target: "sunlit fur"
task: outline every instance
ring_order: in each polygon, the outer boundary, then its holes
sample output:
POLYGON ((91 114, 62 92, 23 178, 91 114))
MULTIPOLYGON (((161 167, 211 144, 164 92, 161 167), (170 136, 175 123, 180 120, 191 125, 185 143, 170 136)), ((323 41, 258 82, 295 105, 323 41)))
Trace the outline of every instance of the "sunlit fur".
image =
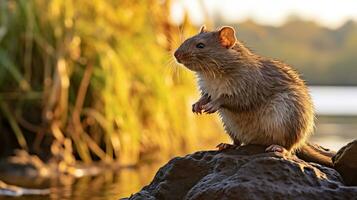
POLYGON ((237 140, 245 144, 257 144, 268 145, 277 144, 282 146, 291 151, 298 149, 313 130, 314 124, 314 111, 312 102, 307 88, 304 83, 299 77, 298 73, 286 64, 278 61, 262 57, 254 54, 241 43, 238 40, 233 47, 227 49, 220 44, 219 35, 219 31, 201 32, 193 37, 185 40, 178 50, 184 55, 181 61, 186 67, 196 73, 201 93, 210 95, 212 100, 220 102, 220 107, 218 111, 224 125, 226 131, 233 140, 237 140), (206 48, 195 48, 198 43, 204 43, 206 48))

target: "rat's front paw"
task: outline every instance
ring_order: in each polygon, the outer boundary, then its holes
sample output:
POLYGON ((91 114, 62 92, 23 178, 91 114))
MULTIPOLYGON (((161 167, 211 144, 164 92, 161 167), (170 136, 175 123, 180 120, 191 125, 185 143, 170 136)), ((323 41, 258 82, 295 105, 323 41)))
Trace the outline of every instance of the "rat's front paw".
POLYGON ((208 94, 206 94, 202 96, 197 102, 192 105, 192 112, 198 114, 202 114, 203 108, 203 106, 209 102, 210 102, 210 98, 208 94))
POLYGON ((220 104, 216 103, 218 102, 211 101, 213 102, 210 102, 202 106, 203 109, 205 113, 210 114, 214 113, 220 108, 220 104))
POLYGON ((202 110, 203 110, 202 106, 204 106, 200 103, 202 102, 197 101, 199 102, 194 103, 192 106, 192 112, 198 114, 202 114, 202 110))

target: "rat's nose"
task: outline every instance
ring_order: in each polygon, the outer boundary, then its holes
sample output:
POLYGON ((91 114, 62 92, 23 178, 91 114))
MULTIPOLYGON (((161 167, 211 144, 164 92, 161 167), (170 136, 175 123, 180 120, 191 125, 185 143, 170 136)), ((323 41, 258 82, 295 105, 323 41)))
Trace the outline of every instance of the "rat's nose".
POLYGON ((177 62, 181 63, 181 60, 183 56, 183 52, 179 50, 176 50, 174 54, 175 58, 176 58, 177 62))

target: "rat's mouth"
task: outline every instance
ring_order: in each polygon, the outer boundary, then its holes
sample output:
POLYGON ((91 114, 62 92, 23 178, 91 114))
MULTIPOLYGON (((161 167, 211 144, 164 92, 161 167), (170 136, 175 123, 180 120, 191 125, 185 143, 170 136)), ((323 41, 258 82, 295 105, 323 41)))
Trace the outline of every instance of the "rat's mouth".
POLYGON ((183 65, 188 68, 189 68, 190 64, 191 65, 189 61, 189 59, 187 55, 183 55, 185 56, 177 57, 176 58, 176 62, 183 65))
POLYGON ((182 59, 176 58, 176 62, 180 64, 184 64, 182 59))
POLYGON ((184 62, 189 58, 189 55, 181 50, 176 50, 174 54, 174 58, 175 57, 177 62, 184 65, 188 62, 184 62))
POLYGON ((190 62, 191 59, 189 54, 185 53, 181 52, 183 51, 177 50, 174 54, 175 59, 176 57, 176 62, 183 65, 188 69, 192 71, 200 71, 199 67, 197 67, 194 63, 190 62))

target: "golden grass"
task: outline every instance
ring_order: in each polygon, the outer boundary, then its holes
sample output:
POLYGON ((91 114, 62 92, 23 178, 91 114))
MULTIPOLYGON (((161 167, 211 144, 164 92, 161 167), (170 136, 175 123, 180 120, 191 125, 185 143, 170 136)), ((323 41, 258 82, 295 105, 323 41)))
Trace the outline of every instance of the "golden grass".
POLYGON ((178 45, 184 36, 194 33, 188 22, 180 28, 171 24, 168 19, 169 1, 162 3, 158 1, 112 1, 94 0, 90 1, 80 0, 31 0, 1 1, 0 54, 0 75, 0 88, 0 98, 1 108, 21 147, 26 149, 26 139, 35 137, 36 144, 28 144, 30 148, 42 147, 47 140, 40 139, 46 137, 52 138, 51 149, 52 155, 60 160, 66 160, 60 151, 73 152, 64 154, 72 160, 76 157, 88 163, 98 159, 108 162, 118 161, 124 164, 135 164, 145 155, 153 153, 165 158, 174 154, 191 150, 212 138, 223 136, 217 133, 219 125, 210 117, 199 118, 190 113, 190 108, 197 95, 192 74, 175 65, 170 52, 178 45), (29 112, 32 108, 38 108, 36 113, 29 112), (39 120, 30 120, 34 114, 39 120), (11 113, 20 113, 15 116, 11 113))

